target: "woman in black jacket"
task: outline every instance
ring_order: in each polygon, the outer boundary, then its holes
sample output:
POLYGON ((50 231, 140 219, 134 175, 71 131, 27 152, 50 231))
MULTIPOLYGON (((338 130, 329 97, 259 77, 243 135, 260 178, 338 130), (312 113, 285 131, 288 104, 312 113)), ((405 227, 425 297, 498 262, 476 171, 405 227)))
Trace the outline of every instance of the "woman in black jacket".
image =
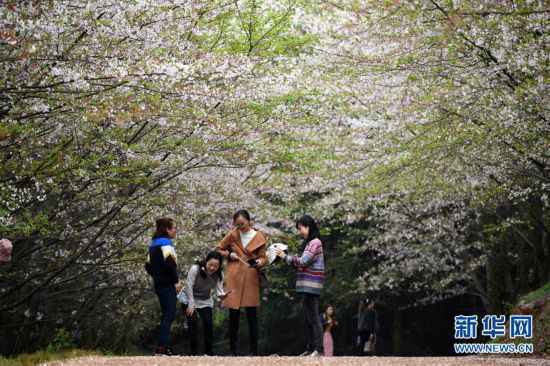
POLYGON ((162 314, 160 323, 159 338, 156 354, 171 355, 173 351, 168 347, 171 325, 175 318, 176 314, 176 295, 182 287, 179 283, 177 264, 177 256, 172 242, 176 235, 177 230, 174 220, 169 218, 161 218, 156 220, 156 230, 149 248, 148 260, 145 266, 146 270, 153 279, 155 292, 158 297, 162 314))

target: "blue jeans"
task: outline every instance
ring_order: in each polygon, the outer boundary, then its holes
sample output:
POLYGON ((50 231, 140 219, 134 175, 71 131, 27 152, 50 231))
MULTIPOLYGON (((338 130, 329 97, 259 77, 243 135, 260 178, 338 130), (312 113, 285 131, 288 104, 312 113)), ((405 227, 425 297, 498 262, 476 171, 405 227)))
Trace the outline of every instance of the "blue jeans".
POLYGON ((168 286, 156 287, 155 291, 159 299, 161 310, 162 315, 160 323, 159 336, 159 341, 158 345, 166 347, 169 343, 170 330, 172 322, 174 321, 176 314, 176 301, 177 303, 175 286, 173 285, 168 286))

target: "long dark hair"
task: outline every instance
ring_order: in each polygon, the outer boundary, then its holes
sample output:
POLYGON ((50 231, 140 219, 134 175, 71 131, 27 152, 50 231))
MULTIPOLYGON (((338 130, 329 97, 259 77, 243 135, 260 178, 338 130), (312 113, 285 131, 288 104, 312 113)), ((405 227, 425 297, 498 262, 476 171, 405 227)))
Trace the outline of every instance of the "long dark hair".
POLYGON ((210 251, 207 255, 205 259, 196 262, 197 265, 199 265, 199 272, 202 278, 206 278, 207 274, 208 276, 206 269, 206 265, 209 260, 214 259, 218 260, 219 264, 219 268, 218 269, 215 273, 219 280, 223 279, 222 275, 223 271, 223 257, 219 252, 215 251, 210 251))
POLYGON ((156 229, 152 239, 155 239, 161 237, 169 237, 168 233, 167 231, 175 226, 175 221, 171 218, 164 217, 156 220, 156 229))
POLYGON ((308 237, 304 240, 304 244, 306 244, 315 239, 320 239, 320 231, 315 221, 311 216, 307 215, 303 215, 301 218, 296 221, 296 227, 298 230, 298 226, 302 226, 310 228, 309 229, 309 233, 308 237))
POLYGON ((332 307, 333 309, 333 313, 331 317, 332 318, 334 319, 336 316, 336 312, 335 308, 332 304, 328 304, 325 308, 324 315, 327 320, 328 318, 328 308, 332 307))

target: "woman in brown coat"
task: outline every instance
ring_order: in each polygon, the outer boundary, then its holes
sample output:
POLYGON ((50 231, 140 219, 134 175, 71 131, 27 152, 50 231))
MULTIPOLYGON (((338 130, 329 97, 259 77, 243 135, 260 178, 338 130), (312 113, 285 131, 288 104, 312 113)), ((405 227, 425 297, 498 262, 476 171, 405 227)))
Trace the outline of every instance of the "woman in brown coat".
POLYGON ((257 308, 260 303, 260 274, 259 269, 267 263, 266 250, 266 235, 252 228, 250 214, 245 210, 239 210, 233 217, 234 229, 230 231, 218 245, 217 249, 228 261, 224 278, 225 291, 229 293, 223 302, 224 307, 229 308, 230 316, 230 345, 232 354, 237 356, 237 351, 240 309, 245 308, 249 325, 250 355, 257 355, 258 333, 257 308))

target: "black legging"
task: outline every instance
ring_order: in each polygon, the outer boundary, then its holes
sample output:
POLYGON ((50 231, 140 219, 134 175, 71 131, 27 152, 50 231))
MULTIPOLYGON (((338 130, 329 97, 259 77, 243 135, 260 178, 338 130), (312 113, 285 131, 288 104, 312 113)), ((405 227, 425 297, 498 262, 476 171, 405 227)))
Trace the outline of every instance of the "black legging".
POLYGON ((306 348, 311 352, 316 351, 323 355, 323 331, 321 321, 319 314, 319 295, 304 293, 302 298, 306 330, 306 337, 307 343, 306 348))
MULTIPOLYGON (((250 350, 250 355, 258 355, 258 332, 257 309, 256 307, 245 307, 249 328, 250 350)), ((230 341, 231 353, 234 355, 238 355, 237 351, 239 326, 240 316, 240 309, 230 309, 230 341)))
MULTIPOLYGON (((191 350, 192 355, 198 355, 198 316, 200 316, 203 325, 204 335, 204 339, 205 355, 213 355, 212 349, 213 339, 213 332, 212 307, 205 307, 203 308, 196 309, 192 316, 186 316, 189 328, 189 335, 191 350)), ((182 306, 184 314, 187 308, 187 304, 182 306)))

